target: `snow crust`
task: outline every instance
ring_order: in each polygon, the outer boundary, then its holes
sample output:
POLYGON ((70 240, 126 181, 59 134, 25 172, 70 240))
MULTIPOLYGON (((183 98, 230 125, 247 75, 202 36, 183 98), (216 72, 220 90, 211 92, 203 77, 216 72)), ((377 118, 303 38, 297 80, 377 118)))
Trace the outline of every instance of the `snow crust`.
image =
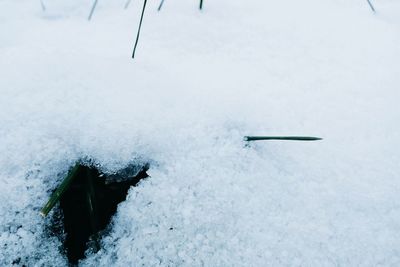
POLYGON ((102 249, 79 264, 83 266, 398 266, 400 262, 400 140, 400 62, 400 2, 393 0, 373 0, 377 13, 373 14, 365 1, 318 0, 244 1, 234 0, 204 1, 204 11, 197 11, 197 1, 167 0, 161 12, 157 12, 158 1, 149 1, 135 61, 130 58, 142 3, 134 0, 127 10, 123 10, 124 1, 100 1, 91 22, 86 21, 92 1, 44 1, 47 10, 41 11, 40 1, 2 0, 0 7, 0 266, 67 266, 60 242, 50 231, 51 218, 42 219, 38 212, 71 165, 80 158, 89 157, 109 172, 115 172, 133 162, 150 162, 150 178, 129 191, 128 199, 119 206, 110 231, 102 237, 102 249), (312 135, 324 137, 320 143, 260 142, 245 147, 243 135, 312 135))

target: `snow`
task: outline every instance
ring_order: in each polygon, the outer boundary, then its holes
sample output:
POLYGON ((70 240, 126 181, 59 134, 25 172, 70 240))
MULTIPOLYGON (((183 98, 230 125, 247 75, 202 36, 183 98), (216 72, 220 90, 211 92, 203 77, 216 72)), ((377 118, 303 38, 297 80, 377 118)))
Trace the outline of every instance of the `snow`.
POLYGON ((83 266, 392 266, 400 265, 400 205, 398 200, 400 161, 400 111, 398 106, 400 78, 400 2, 393 0, 373 0, 377 13, 373 15, 366 1, 324 0, 240 1, 236 0, 204 1, 204 11, 197 11, 197 1, 166 1, 161 12, 157 12, 158 1, 149 1, 135 60, 130 59, 142 2, 133 0, 128 10, 122 10, 126 1, 100 1, 91 22, 86 21, 92 1, 45 1, 46 11, 41 11, 40 1, 4 0, 0 2, 0 138, 0 265, 55 266, 67 265, 67 260, 60 251, 62 243, 50 232, 51 218, 42 219, 38 212, 70 166, 78 159, 88 157, 110 173, 134 162, 150 162, 150 178, 130 190, 127 201, 120 204, 109 233, 103 236, 101 250, 79 263, 83 266), (321 142, 257 142, 247 147, 243 141, 244 135, 311 135, 324 137, 321 142))

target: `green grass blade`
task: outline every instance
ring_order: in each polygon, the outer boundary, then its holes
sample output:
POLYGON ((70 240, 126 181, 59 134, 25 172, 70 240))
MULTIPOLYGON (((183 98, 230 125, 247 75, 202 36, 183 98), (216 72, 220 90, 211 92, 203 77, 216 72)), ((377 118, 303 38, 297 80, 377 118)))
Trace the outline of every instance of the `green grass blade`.
POLYGON ((129 6, 131 2, 131 0, 127 0, 127 2, 125 4, 124 9, 128 9, 129 6))
POLYGON ((60 199, 63 194, 68 188, 72 181, 75 177, 79 169, 80 165, 76 164, 71 170, 67 176, 57 188, 53 194, 50 197, 48 201, 45 206, 41 209, 40 214, 44 217, 46 217, 51 210, 60 199))
POLYGON ((136 49, 138 44, 140 33, 142 25, 143 18, 147 2, 147 0, 144 0, 142 11, 141 15, 138 29, 136 39, 134 46, 133 52, 132 54, 132 58, 136 57, 135 56, 136 49))
POLYGON ((164 0, 161 0, 161 1, 157 10, 160 11, 164 3, 164 0))
POLYGON ((372 11, 375 13, 376 11, 373 5, 370 0, 367 0, 368 3, 372 11))
POLYGON ((245 136, 244 139, 244 141, 251 141, 270 140, 281 140, 300 141, 316 141, 321 140, 323 139, 318 137, 304 136, 245 136))
POLYGON ((97 5, 98 0, 95 0, 92 6, 90 13, 88 17, 89 22, 90 21, 92 17, 94 12, 97 5))

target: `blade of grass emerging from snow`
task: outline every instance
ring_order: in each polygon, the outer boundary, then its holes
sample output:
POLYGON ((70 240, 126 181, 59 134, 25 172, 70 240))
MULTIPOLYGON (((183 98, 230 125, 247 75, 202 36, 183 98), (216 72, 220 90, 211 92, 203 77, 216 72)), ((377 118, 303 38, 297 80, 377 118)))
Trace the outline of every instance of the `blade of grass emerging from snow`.
POLYGON ((145 10, 146 4, 147 4, 147 0, 144 0, 143 8, 142 11, 140 21, 135 43, 132 55, 132 58, 136 57, 135 56, 136 49, 137 47, 140 34, 141 27, 142 23, 145 10))
POLYGON ((40 214, 44 217, 46 217, 51 210, 60 199, 63 194, 68 188, 72 181, 75 177, 79 169, 80 165, 76 164, 69 172, 67 176, 57 188, 53 194, 50 197, 48 201, 45 206, 41 209, 40 214))
POLYGON ((93 233, 92 237, 94 242, 94 248, 96 251, 100 248, 98 236, 98 230, 99 232, 98 225, 99 220, 98 215, 98 207, 97 207, 95 191, 94 184, 94 178, 90 169, 87 169, 87 188, 86 193, 88 209, 90 221, 91 229, 93 233))
POLYGON ((244 141, 251 141, 270 140, 281 140, 300 141, 316 141, 321 140, 323 139, 318 137, 302 136, 245 136, 244 139, 244 141))
POLYGON ((165 0, 161 0, 161 1, 157 10, 160 11, 163 5, 164 1, 165 0))
POLYGON ((40 0, 40 4, 41 4, 42 11, 45 11, 46 9, 46 7, 43 1, 41 0, 40 0))
POLYGON ((127 0, 126 5, 125 3, 124 9, 127 9, 129 7, 131 0, 127 0))
POLYGON ((98 0, 95 0, 93 4, 89 15, 88 18, 89 22, 91 20, 92 16, 97 5, 98 0))
POLYGON ((368 3, 371 9, 374 13, 376 12, 375 9, 370 0, 367 0, 368 3))

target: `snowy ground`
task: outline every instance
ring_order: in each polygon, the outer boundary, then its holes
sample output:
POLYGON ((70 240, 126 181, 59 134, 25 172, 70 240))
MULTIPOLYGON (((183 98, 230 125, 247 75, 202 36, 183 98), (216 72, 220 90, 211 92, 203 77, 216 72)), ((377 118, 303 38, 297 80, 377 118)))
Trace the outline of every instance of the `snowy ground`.
POLYGON ((101 251, 84 261, 81 265, 125 266, 400 266, 400 107, 400 2, 396 0, 373 0, 378 13, 374 15, 365 1, 346 0, 245 0, 205 1, 205 10, 197 11, 197 1, 166 0, 162 12, 157 12, 158 1, 149 1, 136 60, 130 58, 142 2, 133 0, 128 10, 123 10, 124 0, 100 1, 91 23, 86 20, 92 1, 43 0, 47 9, 43 13, 39 1, 17 0, 0 0, 0 265, 65 266, 67 261, 59 250, 61 243, 49 234, 50 219, 41 218, 38 212, 69 167, 77 159, 88 156, 103 166, 104 170, 113 171, 135 160, 151 161, 150 179, 131 189, 127 201, 120 205, 110 233, 103 237, 101 251), (312 143, 262 142, 245 147, 243 135, 314 135, 324 137, 324 141, 312 143))

